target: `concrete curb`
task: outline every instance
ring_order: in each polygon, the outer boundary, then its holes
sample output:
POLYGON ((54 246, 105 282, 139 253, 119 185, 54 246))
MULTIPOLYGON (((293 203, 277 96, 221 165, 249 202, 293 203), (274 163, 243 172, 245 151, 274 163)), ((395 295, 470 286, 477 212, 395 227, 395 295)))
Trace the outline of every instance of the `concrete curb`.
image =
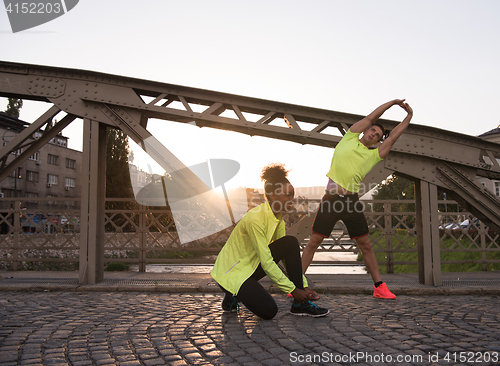
MULTIPOLYGON (((62 272, 52 271, 43 272, 13 271, 0 273, 4 280, 0 280, 0 292, 12 291, 37 292, 120 292, 174 293, 221 293, 221 291, 209 274, 193 273, 188 274, 180 273, 141 273, 137 272, 105 273, 105 280, 101 283, 85 285, 78 284, 79 272, 62 272)), ((418 274, 385 274, 384 278, 395 295, 418 296, 500 296, 500 271, 484 272, 443 273, 443 287, 426 286, 419 283, 418 274)), ((314 274, 308 276, 310 286, 320 294, 353 295, 364 295, 373 296, 373 285, 369 275, 336 275, 314 274)), ((260 282, 271 294, 284 294, 270 279, 264 278, 260 282)))
MULTIPOLYGON (((160 293, 221 293, 220 288, 213 286, 166 286, 110 285, 78 285, 48 284, 10 283, 0 282, 0 292, 137 292, 160 293)), ((396 295, 405 296, 500 296, 500 289, 494 287, 472 288, 445 288, 428 287, 424 288, 394 288, 393 291, 396 295)), ((352 287, 316 287, 314 288, 319 294, 354 295, 372 295, 374 291, 370 288, 352 287)), ((279 288, 272 286, 271 287, 265 286, 270 293, 277 294, 283 294, 279 288)))

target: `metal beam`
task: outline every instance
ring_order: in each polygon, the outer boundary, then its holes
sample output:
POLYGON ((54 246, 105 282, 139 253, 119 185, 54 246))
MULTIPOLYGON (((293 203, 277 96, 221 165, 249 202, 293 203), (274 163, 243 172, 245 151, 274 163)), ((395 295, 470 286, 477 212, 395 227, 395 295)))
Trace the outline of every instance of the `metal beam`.
MULTIPOLYGON (((21 154, 9 163, 5 165, 0 173, 0 182, 4 179, 13 171, 23 163, 27 160, 43 146, 56 136, 77 117, 73 115, 66 115, 63 119, 47 131, 47 129, 44 133, 39 139, 33 141, 29 146, 30 147, 24 149, 21 154)), ((10 150, 10 146, 15 145, 15 142, 6 146, 10 150)), ((33 130, 32 125, 27 129, 33 130)), ((17 145, 14 149, 17 149, 17 145)))
POLYGON ((437 187, 424 181, 418 180, 415 187, 416 201, 417 243, 419 270, 419 282, 431 286, 442 286, 441 274, 440 247, 438 221, 437 187))
POLYGON ((82 169, 81 229, 80 238, 80 253, 79 280, 81 284, 93 284, 103 281, 104 272, 104 237, 105 219, 104 215, 105 209, 106 133, 106 125, 85 118, 84 123, 84 139, 82 169))
POLYGON ((18 150, 21 145, 26 141, 32 138, 33 134, 41 129, 41 127, 50 122, 55 115, 60 112, 60 109, 55 106, 53 106, 41 116, 28 127, 21 132, 13 139, 9 143, 4 146, 0 147, 0 160, 4 160, 7 155, 11 152, 18 150))

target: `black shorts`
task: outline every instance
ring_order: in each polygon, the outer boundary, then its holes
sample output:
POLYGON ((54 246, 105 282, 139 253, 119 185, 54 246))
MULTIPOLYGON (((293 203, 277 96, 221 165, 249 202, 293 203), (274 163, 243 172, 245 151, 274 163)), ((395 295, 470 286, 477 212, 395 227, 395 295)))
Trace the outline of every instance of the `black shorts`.
POLYGON ((342 220, 346 226, 352 240, 358 238, 368 235, 369 231, 366 219, 363 212, 365 207, 364 202, 359 201, 358 194, 341 196, 327 193, 323 197, 322 201, 316 215, 312 230, 316 233, 324 237, 329 237, 337 221, 342 220))

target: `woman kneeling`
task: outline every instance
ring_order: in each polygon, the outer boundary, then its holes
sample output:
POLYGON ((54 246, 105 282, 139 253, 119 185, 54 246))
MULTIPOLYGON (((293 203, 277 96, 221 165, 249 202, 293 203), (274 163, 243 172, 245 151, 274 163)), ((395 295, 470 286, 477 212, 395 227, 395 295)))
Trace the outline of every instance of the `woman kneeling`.
POLYGON ((282 165, 277 164, 264 167, 261 177, 265 184, 266 202, 248 211, 236 226, 218 256, 211 274, 226 294, 222 302, 222 309, 229 312, 236 311, 238 302, 243 303, 251 312, 264 319, 271 319, 277 314, 278 308, 276 303, 270 294, 257 282, 266 275, 283 291, 292 295, 293 299, 290 313, 297 315, 304 315, 318 317, 327 315, 329 310, 315 305, 311 300, 319 300, 318 294, 307 287, 307 281, 302 272, 299 242, 295 237, 286 235, 282 213, 291 210, 293 206, 294 188, 286 177, 288 172, 282 165), (284 263, 288 277, 283 272, 277 264, 280 260, 284 263))

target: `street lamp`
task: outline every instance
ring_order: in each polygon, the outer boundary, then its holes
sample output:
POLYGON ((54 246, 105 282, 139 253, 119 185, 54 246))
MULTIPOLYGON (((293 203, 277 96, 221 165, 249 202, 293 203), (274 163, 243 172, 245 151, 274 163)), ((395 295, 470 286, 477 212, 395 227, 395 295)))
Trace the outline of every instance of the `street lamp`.
MULTIPOLYGON (((17 166, 16 169, 14 171, 14 197, 18 198, 17 197, 17 181, 18 171, 17 166)), ((2 137, 3 145, 5 145, 5 134, 10 131, 10 127, 7 127, 7 128, 3 134, 2 137)), ((15 156, 15 160, 17 157, 18 149, 14 152, 15 156)), ((16 136, 15 132, 14 135, 11 137, 15 137, 16 136)))

